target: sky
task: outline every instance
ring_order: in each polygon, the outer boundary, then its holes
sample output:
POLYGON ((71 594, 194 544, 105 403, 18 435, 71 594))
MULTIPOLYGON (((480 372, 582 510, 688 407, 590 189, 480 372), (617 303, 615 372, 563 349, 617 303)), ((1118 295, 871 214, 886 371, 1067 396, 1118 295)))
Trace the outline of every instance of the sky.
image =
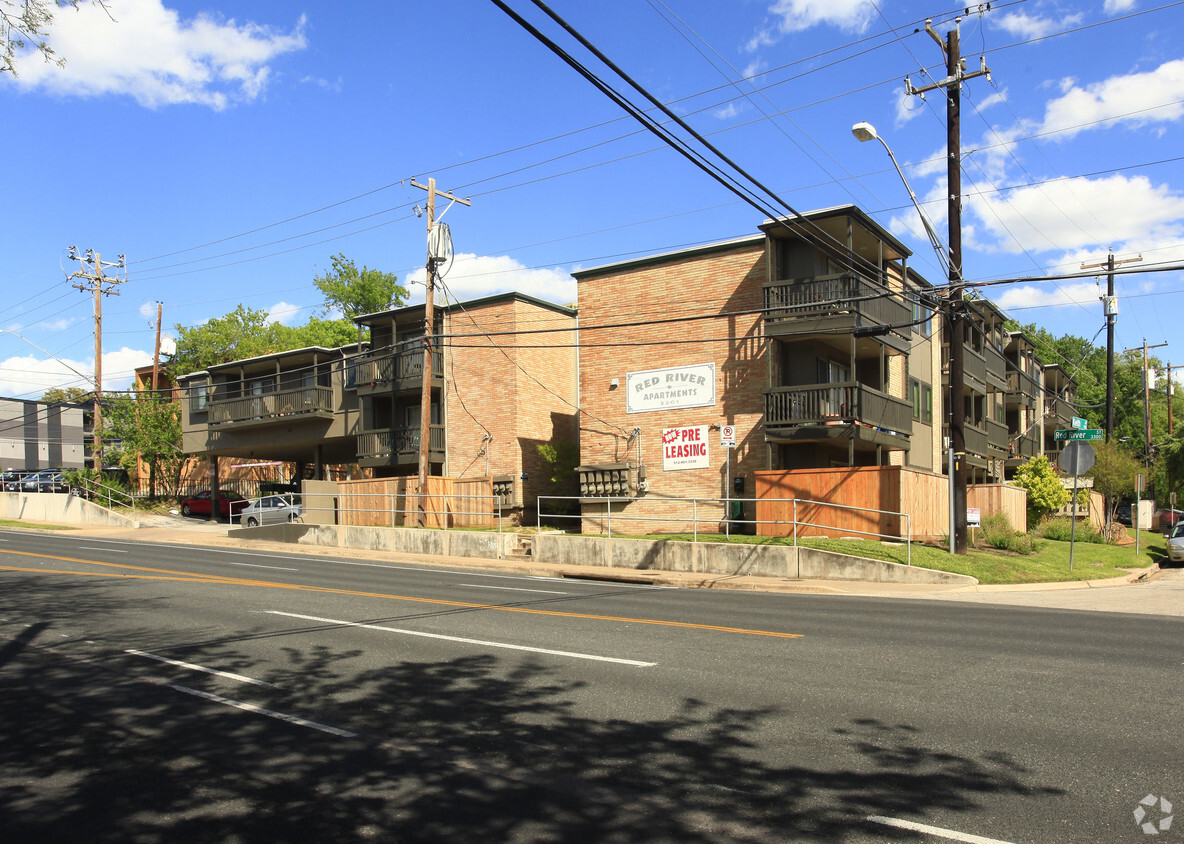
MULTIPOLYGON (((127 264, 103 304, 103 388, 127 388, 134 368, 152 361, 157 303, 162 305, 166 353, 177 332, 246 305, 290 325, 320 313, 322 298, 312 282, 338 252, 362 265, 394 273, 423 301, 426 195, 411 180, 471 199, 471 207, 439 201, 456 252, 437 299, 465 300, 512 289, 560 303, 576 302, 575 270, 757 233, 764 216, 657 139, 489 0, 312 4, 258 0, 87 0, 56 12, 47 41, 66 65, 47 64, 35 52, 17 54, 17 75, 0 73, 5 200, 0 209, 0 395, 36 399, 52 386, 86 386, 94 371, 93 296, 72 286, 70 246, 127 264)), ((1009 0, 968 7, 903 0, 551 0, 551 8, 645 89, 798 212, 855 203, 914 250, 909 264, 937 285, 946 278, 884 145, 854 139, 851 125, 868 120, 892 151, 938 233, 946 239, 945 108, 941 91, 909 96, 904 79, 919 89, 946 77, 941 48, 924 28, 927 17, 941 38, 957 23, 968 73, 987 65, 991 75, 966 80, 962 90, 963 267, 966 280, 1032 279, 980 289, 1016 320, 1105 344, 1101 278, 1047 280, 1114 255, 1130 270, 1184 263, 1184 3, 1143 0, 1009 0)), ((1183 363, 1184 273, 1159 271, 1118 276, 1117 350, 1167 343, 1153 354, 1183 363)), ((636 103, 642 98, 527 0, 505 2, 636 103)))

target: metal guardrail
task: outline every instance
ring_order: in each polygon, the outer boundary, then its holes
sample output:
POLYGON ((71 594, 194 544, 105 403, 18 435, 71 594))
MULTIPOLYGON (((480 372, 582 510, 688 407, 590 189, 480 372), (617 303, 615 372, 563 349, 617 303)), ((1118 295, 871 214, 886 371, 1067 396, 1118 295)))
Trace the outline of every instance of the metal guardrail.
POLYGON ((136 499, 131 491, 110 486, 88 478, 78 478, 79 486, 71 487, 71 492, 95 503, 105 505, 108 510, 114 510, 118 507, 130 509, 134 518, 136 511, 136 499))
MULTIPOLYGON (((673 520, 689 522, 692 526, 692 542, 699 542, 699 524, 706 521, 716 525, 722 520, 725 525, 724 537, 730 539, 731 524, 758 526, 762 524, 791 525, 794 548, 798 545, 799 528, 833 529, 844 534, 858 534, 865 537, 906 543, 906 564, 911 566, 911 515, 907 513, 823 502, 806 499, 734 498, 663 498, 659 499, 613 498, 594 499, 562 496, 539 496, 537 510, 538 528, 543 518, 554 519, 566 518, 583 520, 590 517, 583 512, 569 513, 554 512, 544 514, 544 501, 573 502, 578 512, 579 505, 603 501, 605 505, 606 539, 612 539, 612 508, 614 503, 625 505, 641 502, 654 505, 673 504, 689 505, 691 513, 679 515, 643 516, 618 513, 618 518, 631 522, 656 522, 669 523, 673 520), (811 507, 827 507, 839 510, 900 517, 904 526, 903 535, 885 534, 851 528, 838 528, 824 523, 799 520, 799 504, 811 507), (727 518, 729 505, 737 503, 765 502, 791 503, 793 507, 793 521, 727 518), (700 517, 700 505, 711 505, 714 516, 700 517)), ((720 536, 717 531, 703 531, 704 535, 720 536)), ((593 518, 599 518, 602 514, 596 513, 593 518)))

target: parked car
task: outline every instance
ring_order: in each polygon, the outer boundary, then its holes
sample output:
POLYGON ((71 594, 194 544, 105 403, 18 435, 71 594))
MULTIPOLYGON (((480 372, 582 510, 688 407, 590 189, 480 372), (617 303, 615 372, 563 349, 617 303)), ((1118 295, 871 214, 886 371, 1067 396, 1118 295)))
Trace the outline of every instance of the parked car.
POLYGON ((0 490, 7 491, 20 491, 23 478, 26 473, 20 471, 8 470, 0 474, 0 490))
POLYGON ((1133 509, 1133 504, 1126 502, 1118 505, 1116 512, 1116 519, 1121 523, 1127 525, 1132 525, 1133 509))
POLYGON ((240 513, 240 524, 250 527, 254 527, 262 525, 295 521, 302 517, 302 508, 299 495, 268 495, 253 501, 240 513))
POLYGON ((1166 536, 1170 534, 1175 527, 1184 519, 1184 511, 1176 509, 1165 509, 1160 511, 1159 516, 1159 522, 1160 532, 1166 536))
POLYGON ((1169 564, 1179 564, 1184 563, 1184 522, 1178 524, 1173 528, 1168 541, 1168 556, 1166 560, 1161 563, 1161 568, 1169 564))
MULTIPOLYGON (((203 490, 195 495, 181 501, 181 511, 184 516, 199 515, 210 516, 212 508, 211 495, 211 490, 203 490)), ((219 516, 233 521, 248 504, 248 500, 232 492, 226 491, 219 491, 219 516)))
POLYGON ((46 469, 25 477, 21 484, 21 490, 26 493, 59 492, 69 492, 69 487, 63 477, 61 470, 53 469, 46 469))

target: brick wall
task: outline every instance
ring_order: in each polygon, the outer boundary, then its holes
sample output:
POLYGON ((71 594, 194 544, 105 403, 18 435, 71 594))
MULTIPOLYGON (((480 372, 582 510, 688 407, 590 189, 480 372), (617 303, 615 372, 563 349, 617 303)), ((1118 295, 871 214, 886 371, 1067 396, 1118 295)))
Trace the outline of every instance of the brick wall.
MULTIPOLYGON (((762 287, 767 275, 763 239, 656 264, 628 267, 579 279, 581 340, 580 369, 581 408, 580 435, 582 464, 620 462, 645 463, 649 488, 646 497, 724 498, 726 451, 719 446, 719 431, 709 431, 709 468, 664 472, 661 436, 664 428, 697 425, 735 425, 738 445, 732 454, 731 476, 746 475, 746 496, 752 497, 752 472, 768 467, 768 452, 761 425, 768 379, 767 344, 760 336, 762 287), (715 363, 715 406, 628 414, 626 410, 626 373, 704 363, 715 363), (629 436, 636 426, 642 430, 636 441, 629 436), (690 317, 703 318, 676 322, 662 321, 690 317)), ((641 532, 654 532, 668 526, 649 522, 641 532)))

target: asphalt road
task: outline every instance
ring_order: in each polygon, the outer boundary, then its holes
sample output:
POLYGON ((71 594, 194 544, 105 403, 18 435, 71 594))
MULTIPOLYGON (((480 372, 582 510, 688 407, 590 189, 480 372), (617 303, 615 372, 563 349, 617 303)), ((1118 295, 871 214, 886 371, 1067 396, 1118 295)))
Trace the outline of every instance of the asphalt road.
MULTIPOLYGON (((938 601, 672 589, 434 569, 425 566, 0 531, 0 828, 11 841, 962 841, 1059 842, 1184 841, 1184 823, 1149 837, 1133 816, 1149 794, 1184 806, 1184 743, 1180 739, 1184 618, 938 601)), ((1142 807, 1144 824, 1168 815, 1160 801, 1142 807)))

